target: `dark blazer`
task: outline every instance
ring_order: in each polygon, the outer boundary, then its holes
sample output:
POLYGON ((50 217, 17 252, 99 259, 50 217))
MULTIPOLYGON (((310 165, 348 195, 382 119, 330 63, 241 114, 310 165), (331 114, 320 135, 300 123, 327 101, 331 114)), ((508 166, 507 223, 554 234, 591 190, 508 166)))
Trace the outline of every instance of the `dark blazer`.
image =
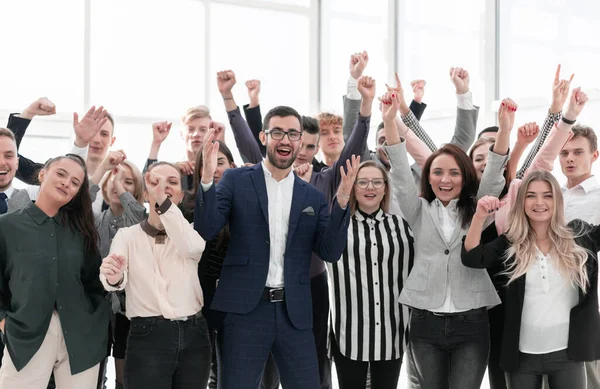
MULTIPOLYGON (((588 259, 586 263, 590 285, 586 293, 579 289, 579 303, 571 310, 570 319, 568 347, 567 351, 570 359, 574 361, 591 361, 600 360, 600 317, 598 303, 598 262, 596 254, 600 249, 600 226, 592 226, 580 220, 574 220, 568 224, 575 232, 583 230, 583 235, 575 239, 578 245, 588 250, 588 259)), ((525 292, 526 274, 505 287, 504 303, 505 307, 505 320, 500 359, 500 368, 509 373, 515 372, 519 365, 519 346, 521 319, 525 292)), ((468 252, 462 247, 462 263, 466 266, 474 268, 487 268, 496 266, 503 261, 503 255, 511 244, 504 234, 488 244, 480 245, 468 252)), ((509 261, 515 261, 513 256, 509 261)))
MULTIPOLYGON (((214 184, 208 191, 198 190, 196 200, 194 227, 206 241, 214 239, 228 221, 230 230, 230 239, 219 282, 211 308, 222 311, 243 314, 249 313, 257 306, 265 287, 270 259, 270 244, 267 189, 262 164, 252 166, 226 170, 216 189, 214 184)), ((312 304, 309 271, 312 251, 324 260, 331 262, 339 260, 346 244, 350 210, 342 210, 335 201, 330 218, 328 204, 321 192, 296 176, 295 178, 284 261, 285 303, 291 323, 298 329, 307 329, 312 327, 312 304)))
MULTIPOLYGON (((16 178, 27 184, 34 185, 39 184, 37 177, 37 173, 43 166, 43 164, 35 162, 19 154, 18 153, 19 161, 18 169, 16 173, 16 178)), ((17 147, 19 149, 21 141, 25 134, 27 128, 31 122, 31 120, 15 116, 18 114, 11 114, 6 127, 13 132, 15 136, 17 147)))

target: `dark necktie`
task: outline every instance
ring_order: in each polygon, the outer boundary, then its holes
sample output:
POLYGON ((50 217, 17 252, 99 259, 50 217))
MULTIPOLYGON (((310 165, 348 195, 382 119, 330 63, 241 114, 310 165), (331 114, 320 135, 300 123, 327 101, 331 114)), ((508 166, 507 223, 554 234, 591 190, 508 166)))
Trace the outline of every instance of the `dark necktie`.
POLYGON ((0 214, 4 214, 7 213, 8 209, 7 202, 7 195, 3 192, 1 192, 0 195, 0 214))

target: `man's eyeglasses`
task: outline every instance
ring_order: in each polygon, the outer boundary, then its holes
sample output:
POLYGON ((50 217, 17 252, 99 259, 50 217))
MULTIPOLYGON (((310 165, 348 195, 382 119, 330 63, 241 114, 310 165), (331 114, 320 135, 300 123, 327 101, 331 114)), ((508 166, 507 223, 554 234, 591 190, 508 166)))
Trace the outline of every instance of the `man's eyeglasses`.
POLYGON ((302 132, 296 131, 294 130, 286 131, 275 129, 273 130, 268 130, 264 131, 266 135, 270 135, 272 139, 277 140, 281 140, 283 139, 285 135, 287 135, 289 140, 292 141, 296 141, 300 140, 302 136, 302 132))
POLYGON ((363 179, 359 179, 355 181, 355 185, 359 188, 361 189, 365 189, 368 187, 369 183, 371 183, 374 189, 380 189, 384 187, 386 180, 382 178, 371 179, 373 180, 363 179))

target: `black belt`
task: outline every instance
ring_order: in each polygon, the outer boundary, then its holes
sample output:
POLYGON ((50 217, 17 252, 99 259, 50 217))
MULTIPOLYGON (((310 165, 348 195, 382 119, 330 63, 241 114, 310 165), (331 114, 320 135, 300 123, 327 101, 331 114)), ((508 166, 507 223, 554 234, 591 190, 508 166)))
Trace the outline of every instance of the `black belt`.
POLYGON ((269 301, 270 302, 283 302, 284 300, 285 295, 284 288, 273 288, 265 287, 262 294, 262 298, 269 301))
POLYGON ((202 313, 200 310, 199 312, 193 315, 174 318, 169 319, 161 315, 161 316, 139 317, 135 317, 131 318, 132 321, 137 320, 153 320, 174 321, 187 321, 202 317, 202 313))

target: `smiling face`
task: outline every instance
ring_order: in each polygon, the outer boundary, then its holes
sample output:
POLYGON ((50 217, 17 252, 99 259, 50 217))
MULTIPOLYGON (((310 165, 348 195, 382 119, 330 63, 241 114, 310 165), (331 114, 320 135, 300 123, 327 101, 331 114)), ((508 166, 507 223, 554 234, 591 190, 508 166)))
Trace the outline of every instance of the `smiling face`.
POLYGON ((46 196, 61 207, 69 203, 77 194, 83 184, 85 176, 84 170, 80 164, 68 158, 63 158, 51 164, 48 168, 41 170, 39 174, 40 186, 40 195, 46 196))
POLYGON ((446 206, 450 201, 459 197, 462 189, 463 182, 462 173, 454 157, 448 154, 441 154, 432 161, 429 177, 429 182, 436 197, 446 206))
POLYGON ((383 174, 379 168, 370 166, 364 166, 358 173, 353 190, 359 209, 367 214, 371 214, 375 212, 380 208, 386 192, 387 183, 383 174))
POLYGON ((3 192, 10 187, 17 171, 18 167, 17 147, 14 140, 7 136, 0 136, 0 191, 3 192))
POLYGON ((302 137, 302 145, 298 153, 294 162, 294 166, 298 166, 302 165, 306 163, 312 163, 313 159, 319 150, 319 134, 311 134, 305 131, 304 130, 302 137))
MULTIPOLYGON (((154 166, 149 172, 164 177, 166 184, 165 192, 167 196, 173 204, 178 204, 182 201, 184 194, 181 184, 181 173, 177 168, 165 163, 154 166)), ((146 190, 146 196, 151 210, 155 210, 156 200, 152 195, 150 191, 146 190)))
POLYGON ((113 135, 114 128, 110 120, 107 120, 105 124, 101 127, 100 131, 96 134, 89 144, 88 149, 88 157, 87 157, 89 161, 102 161, 106 156, 110 147, 114 144, 116 138, 113 135))
POLYGON ((478 146, 472 151, 472 158, 473 164, 475 168, 478 180, 481 180, 484 171, 487 164, 488 157, 488 153, 491 142, 489 143, 485 143, 478 146))
POLYGON ((591 176, 592 163, 598 159, 598 150, 592 152, 588 139, 582 136, 578 136, 573 138, 564 146, 559 155, 562 172, 570 182, 580 183, 591 176))
POLYGON ((320 140, 319 142, 320 148, 325 155, 331 158, 337 158, 341 153, 344 146, 344 141, 342 127, 341 125, 331 124, 326 124, 320 123, 320 140))
POLYGON ((551 185, 546 180, 537 180, 531 182, 528 187, 525 200, 525 213, 531 222, 540 223, 550 223, 555 209, 554 203, 554 199, 551 185))
MULTIPOLYGON (((269 133, 266 138, 267 157, 270 163, 277 168, 283 170, 287 169, 292 165, 296 158, 302 143, 302 138, 295 141, 290 141, 289 137, 286 135, 280 140, 275 140, 269 133)), ((283 117, 279 116, 274 116, 270 118, 268 125, 268 131, 279 130, 286 132, 293 131, 302 132, 300 121, 294 116, 287 116, 283 117)))

